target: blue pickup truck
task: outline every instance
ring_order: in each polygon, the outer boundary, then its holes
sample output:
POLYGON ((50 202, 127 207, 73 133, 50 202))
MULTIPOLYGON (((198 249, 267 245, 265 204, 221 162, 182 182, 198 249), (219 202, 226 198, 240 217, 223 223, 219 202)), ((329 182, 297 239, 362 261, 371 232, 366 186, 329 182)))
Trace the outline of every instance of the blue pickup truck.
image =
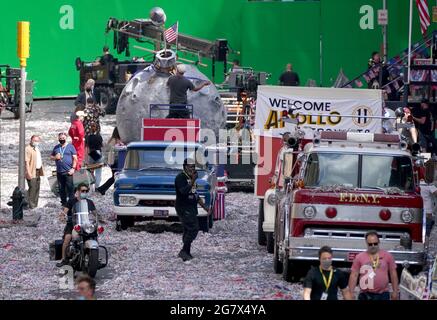
MULTIPOLYGON (((192 158, 196 154, 196 168, 198 172, 197 190, 207 207, 213 207, 216 193, 216 176, 215 167, 207 162, 207 152, 201 144, 193 142, 163 142, 146 141, 131 143, 127 145, 123 169, 117 175, 115 184, 114 201, 114 210, 117 216, 117 230, 125 230, 134 225, 135 221, 155 220, 178 221, 175 206, 176 194, 174 184, 175 178, 182 170, 182 163, 186 157, 192 158)), ((206 232, 212 227, 213 221, 212 209, 208 213, 199 206, 198 211, 200 230, 206 232)))

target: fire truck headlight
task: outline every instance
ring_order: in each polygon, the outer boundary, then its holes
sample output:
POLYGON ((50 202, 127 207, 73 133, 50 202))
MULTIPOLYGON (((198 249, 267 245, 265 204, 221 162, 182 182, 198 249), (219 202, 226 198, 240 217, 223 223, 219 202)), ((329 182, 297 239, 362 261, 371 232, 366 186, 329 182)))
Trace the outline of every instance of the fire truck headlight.
POLYGON ((304 216, 308 219, 313 219, 316 215, 317 211, 315 207, 313 206, 308 206, 304 208, 303 212, 304 216))
POLYGON ((413 215, 410 210, 403 210, 401 213, 401 218, 404 223, 408 223, 412 222, 413 218, 413 215))
POLYGON ((276 202, 276 195, 274 194, 270 194, 267 199, 268 204, 272 206, 275 206, 276 202))

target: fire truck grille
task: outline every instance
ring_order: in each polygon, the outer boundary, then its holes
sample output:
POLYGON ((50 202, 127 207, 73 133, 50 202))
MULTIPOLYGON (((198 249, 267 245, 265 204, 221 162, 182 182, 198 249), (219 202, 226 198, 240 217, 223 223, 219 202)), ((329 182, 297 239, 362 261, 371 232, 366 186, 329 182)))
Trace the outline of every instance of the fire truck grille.
MULTIPOLYGON (((353 239, 364 239, 365 235, 368 230, 358 230, 336 229, 309 228, 306 228, 304 232, 304 237, 309 238, 323 238, 346 239, 344 238, 353 239)), ((378 230, 378 234, 380 235, 380 239, 388 241, 399 241, 401 237, 405 232, 389 231, 378 230)))

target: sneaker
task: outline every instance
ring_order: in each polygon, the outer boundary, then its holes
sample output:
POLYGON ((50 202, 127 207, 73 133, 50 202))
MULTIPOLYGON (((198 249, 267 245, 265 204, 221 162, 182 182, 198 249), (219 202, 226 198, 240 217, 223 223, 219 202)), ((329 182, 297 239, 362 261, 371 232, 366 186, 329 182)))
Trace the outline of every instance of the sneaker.
POLYGON ((192 257, 185 252, 186 251, 181 250, 178 255, 178 257, 180 257, 184 262, 192 259, 192 257))
POLYGON ((65 265, 68 265, 68 260, 63 259, 63 260, 60 261, 62 262, 57 263, 56 266, 57 267, 59 268, 65 265))

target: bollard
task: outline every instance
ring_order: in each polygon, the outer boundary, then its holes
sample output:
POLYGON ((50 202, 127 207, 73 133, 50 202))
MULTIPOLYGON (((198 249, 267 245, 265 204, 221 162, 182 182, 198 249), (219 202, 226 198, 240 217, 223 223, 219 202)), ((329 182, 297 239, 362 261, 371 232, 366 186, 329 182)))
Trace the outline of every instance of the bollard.
POLYGON ((27 203, 24 198, 23 192, 22 192, 18 186, 14 189, 12 196, 11 197, 12 201, 9 201, 7 204, 12 207, 13 220, 22 220, 23 218, 23 207, 28 204, 27 203))

